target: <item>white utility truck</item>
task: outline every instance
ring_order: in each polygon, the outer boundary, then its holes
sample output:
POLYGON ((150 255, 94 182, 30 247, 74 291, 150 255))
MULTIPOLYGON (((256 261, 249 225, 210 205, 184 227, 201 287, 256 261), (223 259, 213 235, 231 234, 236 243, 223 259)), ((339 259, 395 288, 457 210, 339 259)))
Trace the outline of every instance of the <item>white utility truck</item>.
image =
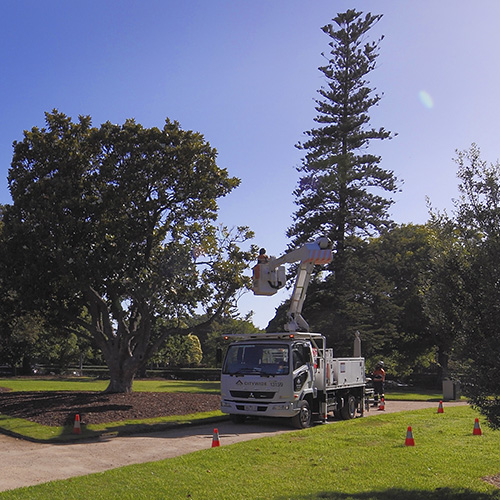
POLYGON ((253 268, 253 288, 256 295, 271 295, 286 284, 284 263, 300 263, 288 313, 288 323, 285 327, 287 333, 270 333, 227 336, 235 340, 228 346, 222 367, 221 380, 221 411, 230 415, 234 421, 242 421, 247 417, 289 417, 297 428, 310 427, 312 420, 326 422, 329 413, 344 419, 352 419, 359 413, 362 417, 367 401, 365 364, 361 354, 359 335, 356 336, 353 358, 334 358, 333 349, 326 349, 326 338, 318 333, 308 333, 309 328, 301 313, 311 273, 315 265, 325 264, 331 261, 332 253, 328 239, 322 238, 280 257, 263 260, 253 268))

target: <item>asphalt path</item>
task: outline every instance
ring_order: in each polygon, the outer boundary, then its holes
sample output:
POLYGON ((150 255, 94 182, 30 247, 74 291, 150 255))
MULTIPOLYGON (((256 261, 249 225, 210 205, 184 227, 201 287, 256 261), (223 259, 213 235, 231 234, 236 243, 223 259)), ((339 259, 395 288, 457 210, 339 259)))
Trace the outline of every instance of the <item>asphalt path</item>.
MULTIPOLYGON (((122 437, 103 438, 98 440, 66 444, 46 444, 34 443, 0 434, 0 461, 2 473, 0 477, 0 491, 12 489, 99 472, 127 465, 156 461, 173 457, 212 447, 214 428, 217 428, 220 446, 293 431, 288 422, 280 420, 263 419, 258 421, 235 424, 228 420, 210 424, 177 428, 162 432, 122 437)), ((433 407, 437 409, 438 403, 416 402, 386 401, 384 413, 388 413, 433 407)), ((375 408, 364 415, 372 416, 382 413, 375 408)), ((464 404, 459 402, 446 402, 444 407, 464 404)))

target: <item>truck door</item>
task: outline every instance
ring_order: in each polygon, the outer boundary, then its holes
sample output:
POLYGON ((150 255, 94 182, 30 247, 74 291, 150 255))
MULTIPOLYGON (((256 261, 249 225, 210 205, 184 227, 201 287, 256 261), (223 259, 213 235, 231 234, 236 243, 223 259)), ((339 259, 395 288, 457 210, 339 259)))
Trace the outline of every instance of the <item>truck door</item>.
POLYGON ((294 392, 302 392, 313 387, 313 378, 314 374, 311 353, 311 349, 308 343, 297 342, 292 345, 292 360, 293 366, 294 388, 294 392))

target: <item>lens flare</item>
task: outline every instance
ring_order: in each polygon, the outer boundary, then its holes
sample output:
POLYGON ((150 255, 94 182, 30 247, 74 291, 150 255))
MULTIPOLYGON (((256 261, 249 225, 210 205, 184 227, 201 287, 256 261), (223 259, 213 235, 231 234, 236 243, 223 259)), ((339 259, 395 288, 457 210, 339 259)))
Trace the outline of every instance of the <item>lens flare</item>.
POLYGON ((432 109, 434 106, 434 102, 432 98, 428 92, 424 90, 420 90, 422 91, 419 91, 419 98, 422 104, 428 109, 432 109))

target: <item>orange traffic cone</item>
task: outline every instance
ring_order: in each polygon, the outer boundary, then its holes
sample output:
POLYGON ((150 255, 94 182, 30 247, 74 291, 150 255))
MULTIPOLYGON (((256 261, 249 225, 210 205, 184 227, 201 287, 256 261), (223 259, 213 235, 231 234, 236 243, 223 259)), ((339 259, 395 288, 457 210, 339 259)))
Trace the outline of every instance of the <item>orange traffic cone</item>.
POLYGON ((405 442, 405 446, 415 446, 415 443, 413 435, 411 426, 409 426, 407 430, 407 433, 405 442))
POLYGON ((219 447, 220 445, 218 429, 216 427, 213 432, 213 436, 212 447, 219 447))
POLYGON ((475 418, 474 428, 473 431, 473 435, 482 435, 482 430, 481 430, 478 418, 475 418))
POLYGON ((442 401, 440 401, 438 407, 437 413, 444 413, 444 410, 442 401))
POLYGON ((385 409, 385 404, 384 397, 381 397, 381 401, 378 408, 378 411, 384 411, 385 409))
POLYGON ((76 414, 74 424, 73 430, 73 434, 81 434, 80 419, 80 418, 79 414, 76 414))

